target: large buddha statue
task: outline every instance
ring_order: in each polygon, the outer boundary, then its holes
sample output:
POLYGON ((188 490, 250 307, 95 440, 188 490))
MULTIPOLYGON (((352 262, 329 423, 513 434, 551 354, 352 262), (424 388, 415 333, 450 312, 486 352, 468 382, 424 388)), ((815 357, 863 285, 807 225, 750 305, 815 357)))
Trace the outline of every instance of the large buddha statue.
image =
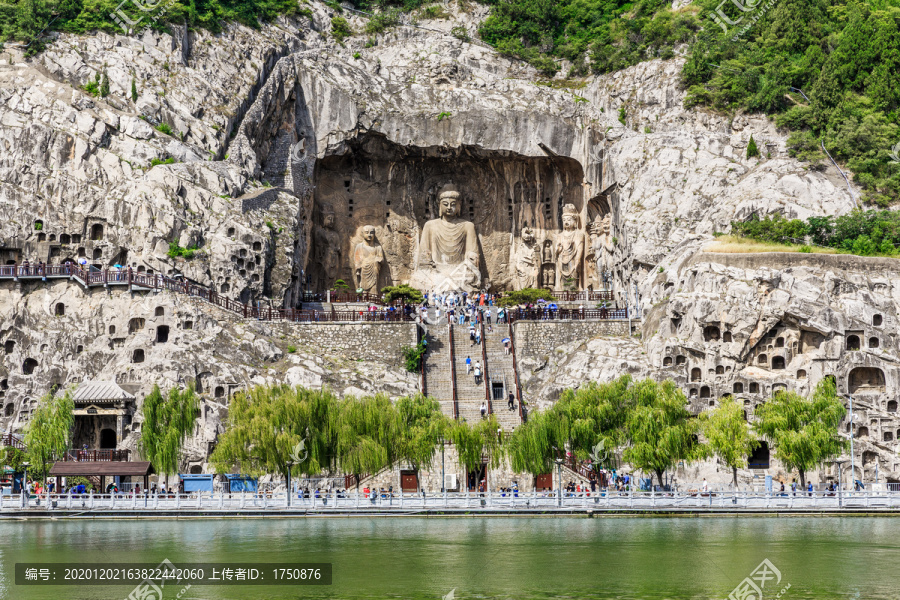
POLYGON ((418 264, 411 280, 411 285, 427 291, 435 290, 444 291, 451 289, 462 290, 475 290, 481 283, 481 276, 479 267, 480 257, 474 223, 459 218, 461 199, 460 193, 454 188, 447 187, 439 194, 440 218, 429 221, 423 226, 419 250, 418 264))
POLYGON ((579 227, 579 214, 574 205, 566 204, 563 208, 563 230, 557 237, 557 289, 564 290, 583 290, 582 275, 582 270, 585 246, 585 234, 579 227))

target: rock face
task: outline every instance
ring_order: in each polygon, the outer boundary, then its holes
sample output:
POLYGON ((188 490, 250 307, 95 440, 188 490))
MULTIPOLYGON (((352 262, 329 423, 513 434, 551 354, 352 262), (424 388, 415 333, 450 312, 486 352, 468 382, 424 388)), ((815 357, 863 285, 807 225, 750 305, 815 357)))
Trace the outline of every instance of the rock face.
MULTIPOLYGON (((461 218, 476 226, 480 277, 492 290, 560 283, 560 249, 565 215, 574 216, 585 245, 576 288, 600 289, 607 268, 620 305, 639 301, 644 313, 641 338, 589 331, 521 360, 522 381, 534 405, 554 401, 563 388, 624 373, 677 378, 698 411, 727 393, 746 399, 749 413, 779 386, 806 392, 822 377, 834 374, 842 391, 858 395, 860 465, 896 476, 897 402, 896 311, 891 262, 816 256, 716 255, 701 251, 714 232, 727 230, 731 220, 776 213, 791 217, 846 213, 855 203, 836 170, 812 171, 786 154, 785 134, 758 115, 725 116, 685 107, 677 79, 682 60, 652 61, 572 87, 544 86, 533 69, 448 34, 458 24, 473 31, 485 12, 463 13, 453 4, 451 18, 336 43, 329 36, 332 8, 312 1, 313 17, 279 21, 256 30, 232 25, 216 36, 205 32, 144 33, 139 37, 61 35, 43 54, 26 62, 14 48, 0 55, 0 202, 8 217, 0 222, 0 262, 84 260, 101 268, 119 263, 144 272, 178 274, 244 302, 296 308, 305 290, 324 291, 338 279, 355 281, 354 250, 370 226, 384 255, 378 286, 410 280, 417 266, 424 223, 439 217, 439 191, 450 182, 461 192, 461 218), (92 98, 82 87, 102 71, 110 78, 110 95, 92 98), (745 158, 751 134, 762 156, 745 158)), ((322 349, 317 334, 243 320, 179 296, 118 294, 64 282, 0 284, 0 338, 4 428, 21 429, 38 398, 53 387, 99 378, 137 385, 139 399, 157 382, 164 388, 193 381, 204 395, 203 424, 191 441, 190 463, 201 464, 221 425, 229 393, 256 382, 277 381, 401 395, 415 389, 416 382, 383 357, 338 344, 322 349), (22 372, 25 359, 38 361, 30 376, 22 372), (159 327, 168 327, 168 341, 158 342, 159 327)), ((344 15, 360 31, 365 19, 344 15)), ((134 446, 134 427, 122 444, 134 446)))

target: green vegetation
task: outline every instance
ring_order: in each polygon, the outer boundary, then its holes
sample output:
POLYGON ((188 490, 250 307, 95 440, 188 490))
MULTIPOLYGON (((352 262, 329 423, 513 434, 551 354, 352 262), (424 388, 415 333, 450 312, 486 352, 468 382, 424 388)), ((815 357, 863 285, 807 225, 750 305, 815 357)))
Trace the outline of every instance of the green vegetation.
POLYGON ((171 126, 164 122, 163 122, 155 127, 156 130, 162 133, 170 136, 177 137, 176 133, 171 126))
POLYGON ((738 488, 737 473, 738 468, 745 468, 747 464, 747 457, 754 449, 758 447, 759 443, 751 433, 750 427, 744 416, 743 405, 738 403, 733 397, 724 397, 715 409, 703 412, 700 416, 701 430, 707 442, 708 451, 716 456, 726 465, 732 469, 734 489, 738 488))
POLYGON ((104 98, 108 96, 110 92, 109 78, 105 70, 104 71, 101 78, 99 92, 100 97, 104 98))
POLYGON ((11 446, 7 446, 0 448, 0 457, 2 457, 2 465, 16 473, 24 472, 24 468, 23 464, 27 458, 26 452, 21 449, 15 448, 11 446))
POLYGON ((134 78, 132 78, 131 85, 131 98, 133 102, 136 102, 138 98, 138 94, 136 84, 136 82, 134 78))
POLYGON ((805 473, 823 461, 836 457, 845 449, 846 442, 839 437, 837 430, 846 410, 837 394, 834 379, 826 377, 816 387, 811 398, 807 399, 792 392, 779 391, 767 402, 757 407, 755 430, 774 444, 776 457, 788 469, 798 469, 801 480, 801 487, 805 488, 805 473))
POLYGON ((254 475, 278 473, 285 477, 326 473, 375 473, 399 460, 408 461, 418 468, 430 467, 436 450, 450 426, 450 422, 441 412, 439 402, 420 396, 402 398, 395 403, 385 396, 340 399, 328 390, 311 390, 281 386, 269 387, 258 386, 235 395, 230 404, 227 427, 210 459, 216 470, 222 474, 236 469, 254 475))
POLYGON ((63 395, 54 397, 50 393, 42 397, 24 432, 24 442, 27 449, 27 458, 31 464, 30 469, 38 475, 35 479, 44 480, 52 462, 61 458, 69 448, 71 439, 71 432, 74 422, 74 402, 70 391, 66 391, 63 395))
POLYGON ((351 36, 353 32, 348 21, 344 17, 336 16, 331 19, 332 31, 331 30, 332 36, 338 43, 342 43, 347 38, 351 36))
MULTIPOLYGON (((900 199, 900 169, 890 163, 891 148, 900 138, 900 89, 893 74, 900 70, 900 9, 895 2, 849 2, 845 0, 783 0, 770 10, 748 13, 741 23, 724 32, 710 21, 696 42, 681 75, 689 87, 688 106, 702 104, 725 112, 743 109, 775 116, 778 124, 794 131, 788 142, 791 154, 819 168, 827 158, 820 147, 820 139, 836 161, 844 161, 866 191, 866 200, 885 206, 900 199), (732 41, 743 25, 751 23, 757 18, 742 40, 732 41), (802 89, 810 101, 798 93, 790 93, 789 87, 802 89)), ((733 21, 742 13, 729 2, 722 8, 733 21)), ((703 15, 715 10, 716 0, 702 0, 703 15)))
POLYGON ((151 160, 150 166, 151 168, 158 165, 164 165, 173 164, 177 161, 172 157, 170 157, 165 159, 161 159, 155 158, 151 160))
POLYGON ((150 461, 157 473, 167 475, 177 473, 181 465, 181 454, 184 442, 194 429, 194 424, 199 414, 199 399, 192 385, 183 390, 173 387, 165 398, 156 384, 151 393, 145 397, 141 408, 142 424, 139 446, 141 456, 146 460, 150 461))
POLYGON ((467 30, 464 26, 456 26, 451 29, 451 35, 464 42, 469 43, 472 41, 470 36, 467 30))
POLYGON ((544 289, 527 288, 517 291, 505 292, 498 302, 498 305, 506 307, 530 304, 534 304, 541 300, 549 302, 556 300, 551 291, 544 289))
POLYGON ((42 48, 41 41, 31 42, 52 22, 48 31, 60 31, 77 34, 83 34, 96 30, 112 33, 122 33, 122 27, 111 17, 120 10, 127 18, 123 22, 136 33, 146 26, 158 30, 164 30, 169 23, 186 25, 191 29, 205 29, 215 33, 222 31, 224 25, 230 21, 236 21, 251 27, 258 27, 261 22, 268 22, 280 15, 311 14, 309 9, 301 9, 297 0, 213 0, 197 4, 183 0, 175 0, 156 10, 149 10, 136 3, 121 3, 110 0, 76 0, 64 2, 49 0, 0 0, 0 40, 18 40, 32 43, 28 53, 39 52, 42 48))
POLYGON ((100 88, 102 76, 101 76, 100 72, 96 72, 94 80, 88 82, 83 88, 85 92, 94 97, 100 96, 100 88))
POLYGON ((392 9, 375 13, 368 21, 365 28, 365 32, 369 34, 376 34, 381 33, 390 28, 400 24, 400 11, 396 9, 392 9))
POLYGON ((416 346, 406 346, 401 348, 401 352, 405 368, 408 372, 417 373, 421 369, 422 361, 427 349, 425 341, 421 339, 416 346))
POLYGON ((443 119, 448 119, 452 116, 452 112, 442 112, 438 114, 437 119, 439 122, 445 120, 443 119))
POLYGON ((749 160, 749 158, 758 157, 760 154, 755 141, 752 135, 751 136, 747 148, 746 152, 746 156, 749 160))
POLYGON ((287 352, 292 354, 297 352, 297 347, 293 345, 288 345, 287 348, 287 352))
POLYGON ((381 292, 384 296, 384 301, 389 304, 398 301, 411 304, 421 304, 424 300, 424 296, 421 291, 406 284, 396 286, 389 286, 382 288, 381 292))
POLYGON ((198 248, 196 245, 186 248, 181 247, 177 242, 170 242, 167 254, 170 258, 183 258, 186 260, 191 260, 194 256, 198 248))
POLYGON ((890 210, 872 210, 868 211, 856 210, 846 215, 838 216, 810 217, 805 221, 798 219, 789 220, 777 214, 760 220, 756 216, 745 222, 732 222, 732 231, 737 235, 762 242, 783 243, 785 238, 803 239, 809 237, 814 244, 834 249, 840 252, 866 256, 894 256, 900 253, 900 213, 890 210))
POLYGON ((628 410, 624 426, 626 438, 629 442, 623 453, 623 458, 635 468, 657 474, 659 485, 663 486, 663 473, 683 460, 690 462, 703 456, 703 450, 697 438, 698 424, 687 409, 687 399, 681 389, 670 379, 659 383, 646 378, 628 388, 627 401, 628 410))
POLYGON ((41 222, 35 222, 34 225, 34 230, 37 231, 41 231, 43 228, 43 223, 41 222))
POLYGON ((344 291, 348 291, 351 287, 342 279, 337 279, 332 286, 332 290, 340 292, 344 291))

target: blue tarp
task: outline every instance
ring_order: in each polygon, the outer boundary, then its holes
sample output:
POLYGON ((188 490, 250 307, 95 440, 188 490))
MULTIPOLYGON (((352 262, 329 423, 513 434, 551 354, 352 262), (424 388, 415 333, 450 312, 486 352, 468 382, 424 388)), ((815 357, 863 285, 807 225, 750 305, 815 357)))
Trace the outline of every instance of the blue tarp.
POLYGON ((212 493, 213 489, 214 474, 180 474, 179 477, 181 478, 184 488, 184 493, 199 492, 207 491, 212 493))
POLYGON ((246 475, 236 474, 226 474, 225 476, 229 483, 231 493, 240 493, 241 491, 256 492, 258 488, 257 479, 246 475))

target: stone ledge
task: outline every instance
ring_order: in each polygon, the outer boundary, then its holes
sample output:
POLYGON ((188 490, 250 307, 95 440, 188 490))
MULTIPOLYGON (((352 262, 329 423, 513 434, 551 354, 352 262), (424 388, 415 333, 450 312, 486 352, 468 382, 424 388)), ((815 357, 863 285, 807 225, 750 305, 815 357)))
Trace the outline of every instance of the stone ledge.
POLYGON ((889 272, 900 273, 900 260, 880 257, 868 257, 844 254, 817 254, 794 252, 727 253, 700 251, 689 260, 686 266, 693 266, 700 263, 709 262, 742 269, 756 269, 764 267, 778 270, 793 267, 813 267, 877 273, 889 272))

